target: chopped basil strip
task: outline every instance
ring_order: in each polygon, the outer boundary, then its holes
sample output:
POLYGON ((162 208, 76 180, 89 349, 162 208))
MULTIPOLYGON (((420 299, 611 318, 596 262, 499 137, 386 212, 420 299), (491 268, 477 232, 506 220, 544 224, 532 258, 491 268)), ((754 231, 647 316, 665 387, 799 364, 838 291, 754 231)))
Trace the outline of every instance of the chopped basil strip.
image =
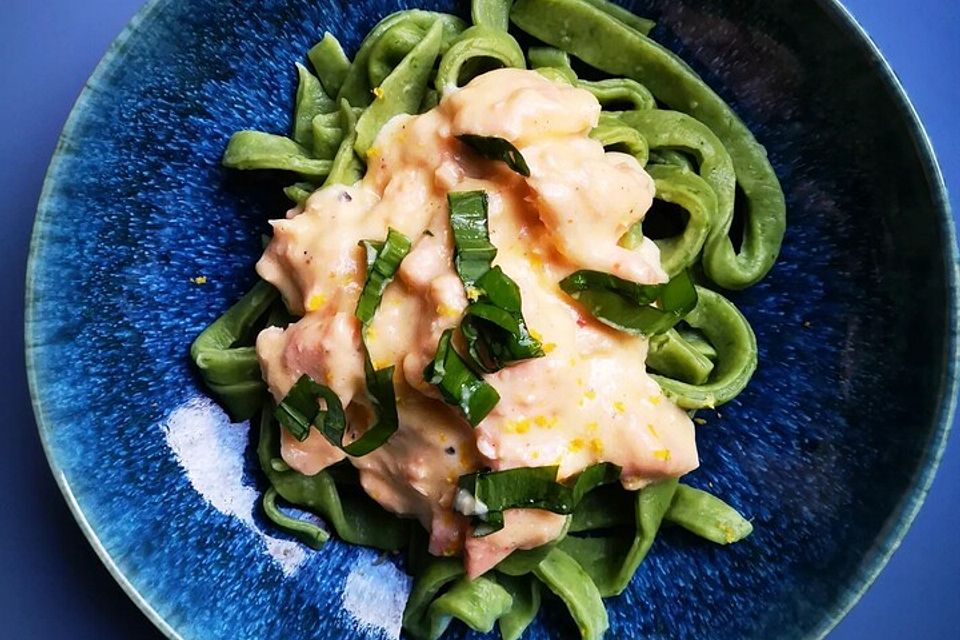
POLYGON ((315 425, 334 444, 339 446, 340 439, 333 440, 328 434, 342 434, 345 428, 345 416, 340 398, 329 387, 319 384, 304 373, 275 409, 275 416, 282 426, 299 441, 304 441, 308 437, 311 426, 315 425), (325 402, 326 408, 321 408, 320 399, 325 402))
POLYGON ((522 316, 520 291, 515 282, 503 273, 499 266, 488 270, 477 282, 476 286, 480 293, 479 300, 467 308, 460 328, 467 344, 469 356, 475 367, 484 372, 495 372, 512 363, 545 355, 541 343, 531 335, 522 316))
POLYGON ((679 273, 667 283, 658 285, 645 285, 625 280, 611 274, 588 270, 581 270, 572 274, 560 282, 561 289, 578 301, 595 317, 604 324, 629 333, 650 336, 666 332, 687 315, 697 305, 697 295, 692 278, 687 271, 679 273), (652 306, 655 301, 658 306, 652 306))
MULTIPOLYGON (((364 343, 364 365, 367 396, 375 415, 374 422, 361 437, 347 445, 342 444, 346 429, 346 420, 341 401, 333 390, 316 382, 306 375, 301 377, 276 409, 275 414, 279 422, 300 442, 306 439, 313 424, 335 446, 352 456, 363 456, 384 444, 399 426, 393 380, 394 366, 375 371, 364 343), (325 404, 325 410, 320 407, 321 399, 325 404)), ((410 241, 402 234, 390 228, 386 241, 381 243, 366 241, 362 243, 366 250, 368 274, 355 313, 365 327, 372 321, 386 287, 392 280, 402 260, 410 250, 410 241)))
POLYGON ((620 478, 621 468, 615 464, 603 462, 593 465, 584 470, 571 485, 557 483, 558 466, 528 467, 516 468, 503 471, 479 472, 460 477, 458 495, 455 506, 472 505, 469 515, 475 517, 474 536, 481 537, 498 530, 503 526, 503 510, 521 508, 542 509, 565 515, 572 514, 585 495, 599 486, 612 483, 620 478))
POLYGON ((490 242, 489 238, 487 212, 488 208, 488 197, 485 191, 448 192, 449 215, 455 242, 455 265, 461 279, 468 291, 468 299, 470 289, 475 287, 476 281, 491 268, 493 260, 498 251, 490 242))
POLYGON ((455 241, 455 264, 471 304, 466 310, 460 327, 467 344, 469 358, 474 368, 482 372, 493 373, 512 363, 544 355, 541 343, 532 337, 522 316, 520 291, 516 283, 498 267, 491 266, 498 250, 490 243, 488 228, 488 198, 484 191, 466 192, 452 192, 448 194, 450 219, 455 241))
POLYGON ((328 441, 349 455, 357 457, 365 455, 382 445, 398 428, 395 395, 392 380, 394 370, 393 366, 374 372, 368 354, 365 358, 365 371, 368 396, 376 417, 374 422, 361 437, 347 445, 342 444, 346 429, 346 419, 341 401, 333 390, 312 380, 307 374, 302 376, 275 410, 275 417, 297 440, 302 441, 308 438, 311 426, 316 426, 328 441), (321 408, 321 399, 325 404, 325 408, 321 408))
POLYGON ((393 379, 395 369, 393 365, 379 370, 375 370, 368 352, 364 347, 364 363, 366 394, 374 414, 374 421, 361 437, 345 447, 332 441, 350 455, 358 457, 369 453, 384 444, 398 429, 399 423, 393 379))
POLYGON ((478 375, 470 369, 451 344, 453 329, 447 329, 440 338, 434 360, 424 369, 424 379, 430 384, 437 386, 443 398, 447 403, 458 406, 472 426, 476 426, 490 412, 500 399, 496 389, 487 383, 478 375))
POLYGON ((505 139, 493 136, 484 136, 472 134, 462 134, 455 137, 478 154, 490 160, 505 162, 511 169, 522 176, 527 177, 531 175, 528 165, 520 152, 515 146, 505 139))
POLYGON ((366 249, 367 274, 365 283, 357 305, 355 315, 365 326, 372 321, 386 288, 395 276, 401 262, 410 250, 411 242, 405 235, 391 228, 384 243, 364 241, 360 244, 366 249))
MULTIPOLYGON (((364 365, 366 394, 374 414, 374 421, 361 437, 346 446, 341 445, 343 434, 333 434, 339 439, 330 441, 350 455, 359 457, 368 454, 386 442, 399 426, 393 377, 395 365, 378 370, 374 368, 365 340, 365 330, 363 336, 364 365)), ((365 329, 373 319, 382 299, 383 293, 394 277, 404 257, 409 253, 411 242, 406 236, 390 227, 385 242, 361 241, 366 253, 367 277, 354 314, 365 329)))

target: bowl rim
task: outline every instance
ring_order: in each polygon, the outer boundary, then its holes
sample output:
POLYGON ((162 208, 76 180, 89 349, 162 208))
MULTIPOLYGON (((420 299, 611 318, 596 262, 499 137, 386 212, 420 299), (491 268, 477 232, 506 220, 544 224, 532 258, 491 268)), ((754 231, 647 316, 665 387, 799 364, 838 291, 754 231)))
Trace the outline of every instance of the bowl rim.
MULTIPOLYGON (((903 117, 916 145, 922 168, 932 190, 942 233, 942 251, 946 265, 946 345, 938 405, 935 410, 936 425, 925 446, 918 471, 874 543, 877 550, 872 559, 860 566, 842 586, 842 593, 825 613, 820 623, 807 634, 806 640, 821 640, 843 619, 872 585, 901 543, 924 502, 940 464, 954 420, 957 402, 960 343, 958 336, 958 318, 960 314, 960 258, 955 227, 945 181, 929 136, 903 85, 873 39, 840 0, 814 0, 827 16, 854 37, 856 43, 875 64, 881 78, 892 91, 893 102, 903 117)), ((103 55, 73 105, 60 135, 44 179, 30 241, 25 287, 25 354, 29 390, 42 446, 48 465, 75 520, 102 563, 131 600, 162 633, 172 640, 187 640, 170 625, 126 576, 83 513, 66 475, 57 463, 50 440, 54 425, 47 417, 41 401, 34 340, 36 307, 33 290, 41 249, 45 243, 44 230, 53 217, 52 200, 68 142, 95 97, 97 85, 121 62, 128 44, 148 21, 177 0, 149 0, 135 14, 103 55)))

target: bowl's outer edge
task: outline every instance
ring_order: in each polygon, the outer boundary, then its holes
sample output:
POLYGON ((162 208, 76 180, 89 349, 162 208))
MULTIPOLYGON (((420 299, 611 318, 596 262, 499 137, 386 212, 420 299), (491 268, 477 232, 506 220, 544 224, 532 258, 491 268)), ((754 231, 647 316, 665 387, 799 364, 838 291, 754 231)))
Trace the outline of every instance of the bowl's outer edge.
POLYGON ((897 103, 912 131, 939 209, 943 242, 941 249, 946 261, 946 339, 943 357, 945 374, 941 380, 940 401, 937 412, 938 422, 926 445, 923 463, 913 481, 912 490, 904 496, 896 510, 888 520, 887 528, 878 542, 874 558, 860 572, 855 584, 848 584, 845 593, 809 638, 823 639, 859 601, 874 582, 899 546, 916 517, 929 491, 941 461, 955 417, 958 389, 958 367, 960 363, 960 335, 958 331, 960 312, 960 256, 948 192, 931 140, 902 83, 872 38, 840 0, 819 0, 818 4, 835 19, 857 34, 894 92, 897 103))
MULTIPOLYGON (((937 427, 926 446, 923 464, 913 483, 913 489, 900 503, 872 562, 847 587, 845 594, 809 638, 824 638, 857 603, 889 561, 915 519, 929 491, 945 449, 954 418, 957 401, 960 346, 958 323, 960 315, 960 254, 946 186, 930 139, 902 84, 874 41, 839 0, 817 0, 824 10, 857 34, 892 88, 899 106, 912 129, 939 207, 943 236, 943 253, 948 258, 947 279, 947 340, 944 354, 945 374, 942 380, 937 427)), ((61 133, 43 184, 30 245, 26 282, 25 326, 27 375, 32 404, 42 445, 50 468, 71 512, 99 558, 124 591, 154 625, 171 640, 185 639, 166 622, 125 576, 88 522, 74 496, 68 480, 54 458, 48 439, 51 426, 47 423, 37 387, 33 332, 34 301, 32 296, 34 271, 43 241, 42 228, 49 223, 48 203, 58 176, 61 152, 86 108, 88 97, 100 78, 121 62, 126 44, 150 18, 176 0, 149 0, 135 15, 105 53, 79 95, 61 133)))
POLYGON ((184 640, 182 636, 162 617, 127 578, 102 543, 79 506, 68 480, 55 459, 48 438, 52 425, 48 424, 40 398, 36 374, 33 332, 35 307, 32 293, 34 275, 43 241, 42 229, 49 223, 48 205, 59 171, 62 151, 72 137, 74 128, 84 115, 91 90, 99 84, 100 78, 108 74, 115 65, 121 62, 127 42, 138 33, 142 24, 175 0, 150 0, 140 8, 123 30, 111 44, 87 81, 75 102, 61 132, 43 183, 30 243, 26 279, 25 323, 26 365, 29 391, 42 446, 49 466, 57 484, 81 530, 106 568, 130 599, 161 632, 172 640, 184 640))

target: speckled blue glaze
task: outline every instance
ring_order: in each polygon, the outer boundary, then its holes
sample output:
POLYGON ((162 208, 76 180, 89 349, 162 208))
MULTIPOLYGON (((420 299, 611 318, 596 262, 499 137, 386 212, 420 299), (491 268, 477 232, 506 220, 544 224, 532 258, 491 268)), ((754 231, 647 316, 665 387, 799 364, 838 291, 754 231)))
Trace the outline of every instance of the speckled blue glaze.
MULTIPOLYGON (((465 11, 465 3, 448 1, 156 0, 142 11, 104 59, 74 110, 51 166, 34 233, 28 288, 27 353, 37 418, 52 467, 84 530, 124 588, 170 637, 188 639, 390 637, 390 632, 354 615, 343 600, 360 595, 382 604, 405 586, 396 558, 377 565, 371 552, 334 542, 318 553, 272 538, 252 502, 261 483, 246 444, 246 425, 228 426, 207 402, 188 362, 187 349, 195 335, 250 285, 264 222, 285 209, 274 177, 227 173, 217 162, 230 133, 242 128, 286 132, 293 90, 293 64, 328 29, 351 51, 378 18, 403 6, 465 11), (230 444, 235 464, 225 471, 201 455, 209 442, 230 444), (237 475, 226 495, 209 483, 221 470, 237 475), (382 589, 343 595, 361 582, 382 589)), ((814 638, 823 635, 854 602, 897 545, 924 496, 950 424, 956 380, 956 249, 942 184, 924 135, 889 70, 843 10, 828 0, 717 0, 652 0, 622 3, 660 21, 654 36, 682 54, 738 111, 766 146, 787 194, 790 225, 779 264, 763 283, 734 297, 757 331, 761 366, 749 389, 699 429, 702 468, 689 478, 732 502, 755 521, 755 534, 740 545, 721 549, 677 531, 664 531, 624 597, 609 600, 612 638, 814 638)), ((526 638, 572 637, 573 629, 560 607, 549 604, 526 638)))

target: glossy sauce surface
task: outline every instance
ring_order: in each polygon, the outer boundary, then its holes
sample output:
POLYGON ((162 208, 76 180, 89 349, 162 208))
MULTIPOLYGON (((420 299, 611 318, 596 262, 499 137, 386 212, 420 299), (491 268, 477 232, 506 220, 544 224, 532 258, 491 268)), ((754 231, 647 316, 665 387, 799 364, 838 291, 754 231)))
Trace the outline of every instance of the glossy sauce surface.
MULTIPOLYGON (((451 509, 458 476, 478 469, 557 465, 562 480, 601 460, 622 466, 624 486, 635 489, 654 479, 685 474, 698 465, 693 426, 687 415, 665 398, 645 369, 647 341, 602 326, 560 290, 557 282, 579 268, 597 269, 645 284, 666 281, 656 246, 647 239, 636 252, 618 246, 621 235, 651 207, 655 184, 632 156, 609 152, 587 136, 599 118, 600 106, 589 92, 548 81, 534 72, 506 69, 489 72, 446 97, 436 109, 419 116, 397 116, 381 131, 367 158, 368 173, 358 185, 325 188, 273 225, 274 237, 257 267, 261 277, 279 287, 290 309, 304 317, 286 329, 270 328, 258 337, 257 350, 270 392, 280 401, 302 373, 334 389, 347 409, 353 438, 369 424, 370 413, 365 394, 359 322, 352 315, 367 271, 359 240, 382 240, 391 226, 414 241, 368 332, 367 343, 377 369, 394 363, 400 428, 384 446, 361 458, 351 458, 366 491, 389 511, 418 518, 431 533, 430 550, 437 555, 463 552, 470 575, 482 574, 515 549, 534 548, 554 538, 562 529, 564 517, 534 509, 507 512, 504 530, 483 538, 470 537, 468 520, 451 509), (453 243, 446 198, 449 191, 480 190, 488 192, 490 237, 498 252, 495 262, 520 286, 526 322, 547 354, 484 377, 502 396, 496 408, 474 429, 423 380, 423 369, 433 357, 441 332, 458 324, 468 301, 453 264, 453 243), (532 173, 527 179, 502 164, 479 158, 454 138, 464 132, 508 139, 523 153, 532 173)), ((302 473, 313 474, 346 457, 315 429, 303 443, 283 433, 283 460, 302 473)))

